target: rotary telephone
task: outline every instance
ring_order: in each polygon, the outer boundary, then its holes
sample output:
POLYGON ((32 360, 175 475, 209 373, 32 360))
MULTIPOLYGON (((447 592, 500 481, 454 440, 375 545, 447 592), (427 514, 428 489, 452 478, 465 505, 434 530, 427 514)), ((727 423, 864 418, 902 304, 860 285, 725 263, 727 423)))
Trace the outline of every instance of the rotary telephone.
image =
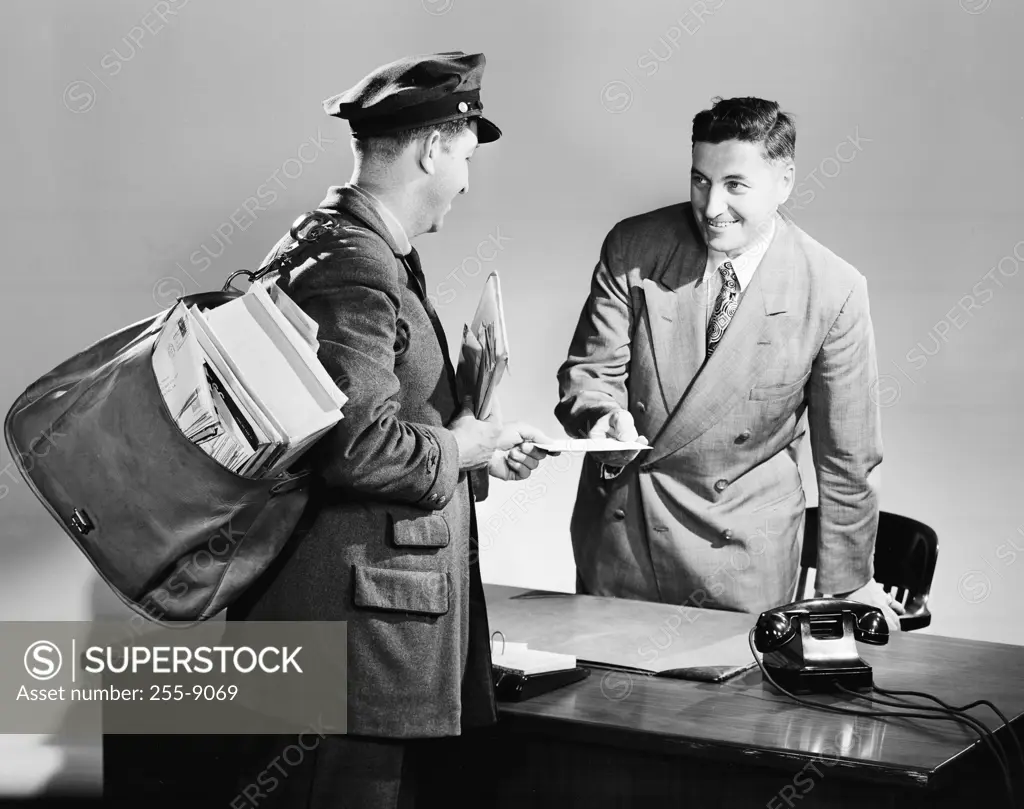
POLYGON ((796 602, 761 613, 754 629, 754 646, 764 655, 763 666, 778 685, 794 694, 835 690, 836 685, 859 691, 872 689, 872 668, 859 656, 855 641, 881 646, 888 642, 889 630, 883 614, 878 608, 855 601, 831 598, 816 598, 796 602))

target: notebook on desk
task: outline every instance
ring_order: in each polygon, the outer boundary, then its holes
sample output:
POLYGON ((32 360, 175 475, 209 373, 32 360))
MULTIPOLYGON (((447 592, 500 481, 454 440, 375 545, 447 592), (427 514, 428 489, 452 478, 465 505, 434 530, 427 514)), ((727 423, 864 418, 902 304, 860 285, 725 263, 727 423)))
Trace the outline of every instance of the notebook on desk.
MULTIPOLYGON (((492 637, 492 664, 496 697, 503 701, 522 701, 585 679, 590 671, 578 665, 574 655, 529 648, 527 643, 505 641, 503 637, 496 639, 492 637)), ((496 631, 495 636, 503 635, 496 631)))

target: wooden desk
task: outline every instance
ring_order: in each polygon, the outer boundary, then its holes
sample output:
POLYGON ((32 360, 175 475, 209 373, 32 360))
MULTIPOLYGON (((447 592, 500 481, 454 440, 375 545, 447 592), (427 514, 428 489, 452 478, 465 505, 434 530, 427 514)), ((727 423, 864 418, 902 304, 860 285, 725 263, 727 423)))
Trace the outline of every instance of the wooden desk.
MULTIPOLYGON (((439 752, 424 806, 526 807, 693 807, 697 809, 813 809, 820 807, 887 809, 1000 809, 1007 806, 999 771, 990 752, 971 731, 950 722, 844 716, 802 707, 764 685, 758 668, 720 684, 658 678, 595 668, 588 679, 523 703, 502 703, 497 727, 430 746, 439 752)), ((904 632, 882 647, 859 646, 863 657, 873 666, 876 684, 887 689, 926 691, 956 706, 988 698, 1013 721, 1015 732, 1024 737, 1024 648, 904 632)), ((106 801, 147 806, 227 807, 237 795, 232 781, 241 764, 224 737, 107 736, 104 740, 106 801)), ((602 598, 590 632, 571 629, 582 648, 628 624, 639 645, 658 638, 665 627, 677 626, 679 636, 705 640, 753 626, 754 616, 702 610, 697 620, 678 622, 679 608, 648 603, 641 612, 652 617, 650 627, 638 628, 635 605, 602 598), (631 618, 616 624, 615 612, 628 610, 631 618)), ((526 589, 487 585, 491 629, 502 627, 539 648, 566 640, 571 627, 551 620, 552 598, 516 599, 526 589)), ((992 729, 1002 726, 998 718, 985 708, 970 711, 992 729)), ((1017 754, 1004 730, 999 734, 1011 759, 1017 754)), ((596 605, 584 596, 579 611, 588 613, 596 605)), ((814 697, 837 705, 842 699, 814 697)))
MULTIPOLYGON (((989 749, 970 730, 949 721, 844 716, 800 706, 763 683, 759 668, 720 684, 664 679, 595 668, 589 679, 522 703, 503 703, 498 728, 472 744, 466 771, 486 772, 487 794, 478 797, 478 806, 571 806, 786 807, 975 807, 989 809, 1008 805, 1000 772, 989 749)), ((1018 735, 1024 735, 1024 647, 901 632, 882 647, 861 646, 862 657, 873 667, 876 685, 887 689, 925 691, 957 706, 988 698, 1010 719, 1018 735)), ((545 614, 546 599, 516 599, 527 590, 491 585, 486 587, 492 627, 536 621, 535 637, 514 637, 543 649, 543 638, 558 630, 545 614)), ((716 621, 731 626, 737 615, 702 610, 701 632, 711 631, 716 621)), ((809 698, 860 710, 874 708, 861 700, 816 696, 809 698)), ((969 711, 989 728, 1002 728, 1002 722, 986 707, 969 711)), ((1016 749, 1004 728, 998 735, 1011 759, 1017 759, 1016 749)), ((667 605, 650 605, 671 616, 678 609, 667 605)), ((601 621, 607 621, 615 605, 605 604, 601 621)), ((1023 778, 1018 794, 1024 799, 1023 778)))

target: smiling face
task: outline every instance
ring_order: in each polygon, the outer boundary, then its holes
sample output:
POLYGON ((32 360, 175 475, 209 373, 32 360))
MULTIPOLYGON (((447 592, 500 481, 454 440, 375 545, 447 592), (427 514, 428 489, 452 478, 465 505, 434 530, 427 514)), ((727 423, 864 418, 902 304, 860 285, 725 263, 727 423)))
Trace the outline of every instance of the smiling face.
POLYGON ((731 139, 718 143, 696 142, 693 147, 691 175, 691 200, 694 217, 708 247, 734 258, 754 243, 762 234, 766 234, 777 209, 788 198, 793 186, 794 167, 791 161, 770 161, 765 157, 762 144, 731 139))

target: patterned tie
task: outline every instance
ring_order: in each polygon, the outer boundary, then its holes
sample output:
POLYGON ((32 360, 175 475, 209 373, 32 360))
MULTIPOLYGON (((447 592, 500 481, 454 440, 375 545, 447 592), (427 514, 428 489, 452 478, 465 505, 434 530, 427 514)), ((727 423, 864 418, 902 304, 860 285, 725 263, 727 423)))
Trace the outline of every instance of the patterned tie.
POLYGON ((739 284, 731 262, 726 261, 718 268, 723 278, 723 286, 717 298, 710 322, 707 327, 706 340, 706 358, 710 357, 720 342, 738 306, 739 294, 739 284))

